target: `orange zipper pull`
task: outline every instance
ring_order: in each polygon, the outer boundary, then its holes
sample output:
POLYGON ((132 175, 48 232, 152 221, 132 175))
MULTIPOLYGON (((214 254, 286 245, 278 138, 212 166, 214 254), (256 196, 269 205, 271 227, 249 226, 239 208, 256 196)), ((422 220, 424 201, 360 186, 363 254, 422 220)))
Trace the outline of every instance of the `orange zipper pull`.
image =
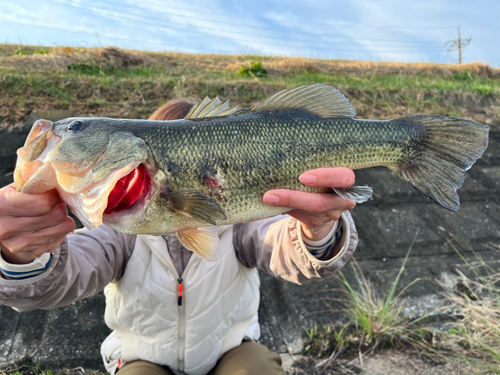
POLYGON ((178 279, 179 284, 178 289, 178 306, 182 306, 183 304, 183 287, 182 283, 183 279, 181 278, 178 279))

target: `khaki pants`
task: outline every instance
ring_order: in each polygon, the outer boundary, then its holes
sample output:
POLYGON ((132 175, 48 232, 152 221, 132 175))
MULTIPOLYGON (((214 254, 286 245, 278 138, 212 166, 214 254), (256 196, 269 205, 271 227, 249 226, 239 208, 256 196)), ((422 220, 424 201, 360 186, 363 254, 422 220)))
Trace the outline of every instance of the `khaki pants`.
MULTIPOLYGON (((233 349, 228 352, 220 359, 215 367, 208 375, 284 375, 281 365, 281 359, 278 354, 272 352, 263 345, 251 342, 243 342, 240 346, 233 349)), ((145 361, 138 361, 125 364, 118 372, 118 375, 174 375, 168 368, 159 366, 145 361)))

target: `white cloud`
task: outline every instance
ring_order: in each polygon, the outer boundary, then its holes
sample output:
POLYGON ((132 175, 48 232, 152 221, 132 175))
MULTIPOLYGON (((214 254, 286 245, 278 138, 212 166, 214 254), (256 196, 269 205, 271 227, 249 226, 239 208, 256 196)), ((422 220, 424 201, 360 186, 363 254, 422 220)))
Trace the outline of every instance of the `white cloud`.
MULTIPOLYGON (((431 0, 412 1, 380 0, 360 0, 340 1, 312 0, 304 2, 254 0, 251 7, 247 3, 216 0, 210 1, 192 0, 188 5, 171 0, 127 0, 111 0, 91 2, 82 0, 51 0, 47 2, 32 0, 0 0, 0 21, 11 22, 18 26, 0 29, 0 40, 20 38, 25 43, 51 35, 44 44, 97 45, 97 34, 102 42, 128 48, 159 50, 169 49, 192 52, 231 53, 246 52, 279 55, 292 55, 406 61, 431 60, 437 56, 444 59, 447 53, 442 51, 445 40, 454 38, 456 29, 415 29, 408 26, 447 25, 462 24, 474 38, 465 55, 475 60, 500 59, 497 48, 493 48, 500 26, 494 20, 494 11, 484 15, 465 0, 445 0, 438 2, 431 0), (396 26, 401 28, 376 28, 377 25, 396 26)), ((488 0, 490 6, 497 0, 488 0)))

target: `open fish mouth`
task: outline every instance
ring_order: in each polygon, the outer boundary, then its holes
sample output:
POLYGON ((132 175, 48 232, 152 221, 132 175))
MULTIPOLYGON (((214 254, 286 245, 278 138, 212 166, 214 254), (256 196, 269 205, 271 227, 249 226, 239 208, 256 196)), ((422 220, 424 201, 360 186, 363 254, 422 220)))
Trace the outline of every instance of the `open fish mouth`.
POLYGON ((71 157, 65 156, 64 134, 57 130, 52 122, 44 120, 39 120, 34 125, 26 141, 25 146, 18 150, 18 159, 14 176, 16 189, 23 193, 36 194, 43 193, 52 189, 56 189, 61 197, 86 228, 92 229, 102 224, 105 216, 111 220, 131 213, 144 210, 145 206, 151 195, 152 179, 152 168, 147 161, 147 151, 143 147, 138 153, 139 157, 134 160, 126 159, 122 165, 109 164, 106 160, 109 156, 109 151, 114 152, 112 142, 119 137, 111 137, 110 142, 91 155, 78 156, 78 153, 71 153, 71 157))
POLYGON ((101 180, 89 184, 82 190, 76 193, 68 193, 62 186, 57 189, 62 198, 66 201, 72 210, 86 228, 93 229, 103 223, 104 220, 111 219, 139 211, 143 210, 151 192, 151 180, 146 167, 141 163, 137 162, 114 171, 101 180))
POLYGON ((15 186, 17 190, 23 193, 43 193, 52 189, 55 187, 55 176, 44 163, 48 153, 60 141, 61 137, 56 136, 53 132, 53 126, 52 122, 44 120, 38 120, 33 126, 28 136, 24 146, 17 151, 18 157, 14 177, 15 186))

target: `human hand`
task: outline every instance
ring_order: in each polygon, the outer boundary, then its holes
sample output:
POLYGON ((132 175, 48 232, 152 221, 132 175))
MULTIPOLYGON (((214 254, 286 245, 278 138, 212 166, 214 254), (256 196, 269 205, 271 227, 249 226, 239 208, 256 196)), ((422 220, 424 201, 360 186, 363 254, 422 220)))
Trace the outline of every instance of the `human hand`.
MULTIPOLYGON (((349 200, 345 200, 336 194, 326 193, 310 193, 292 190, 282 189, 276 189, 265 193, 263 199, 263 203, 273 206, 289 207, 294 209, 286 213, 301 222, 304 233, 306 237, 313 241, 318 241, 324 238, 330 231, 335 223, 344 211, 353 209, 356 204, 349 200)), ((341 167, 337 168, 320 168, 306 172, 299 176, 299 181, 305 185, 317 187, 330 188, 345 188, 350 187, 354 184, 355 180, 354 172, 348 168, 341 167)))
POLYGON ((61 199, 55 190, 41 194, 31 195, 17 192, 13 184, 0 189, 0 242, 2 254, 5 261, 14 264, 24 264, 32 262, 36 258, 47 252, 54 252, 63 241, 67 234, 73 232, 76 226, 74 220, 68 216, 67 206, 61 199))

